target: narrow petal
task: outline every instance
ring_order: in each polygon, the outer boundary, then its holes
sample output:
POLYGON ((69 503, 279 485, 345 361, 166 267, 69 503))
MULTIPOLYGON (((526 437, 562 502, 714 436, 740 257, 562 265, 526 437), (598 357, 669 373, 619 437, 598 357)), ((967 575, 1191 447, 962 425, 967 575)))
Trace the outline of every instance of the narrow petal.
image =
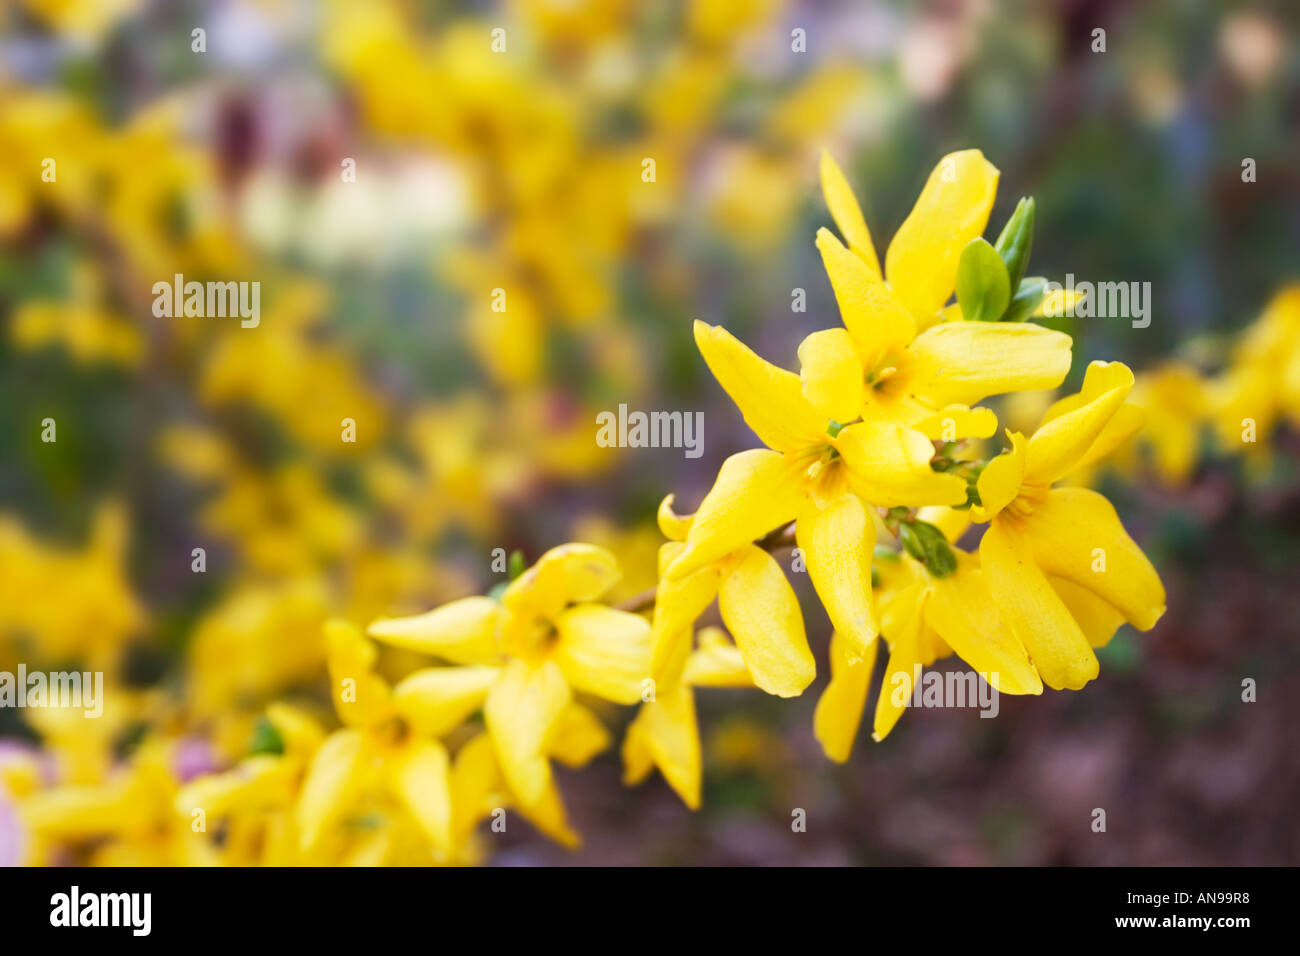
POLYGON ((652 641, 650 623, 640 616, 598 604, 582 604, 563 611, 557 622, 559 637, 552 656, 573 688, 619 703, 630 705, 641 701, 644 686, 651 676, 652 641))
POLYGON ((1079 466, 1085 455, 1126 400, 1134 382, 1131 371, 1120 363, 1108 363, 1108 372, 1103 378, 1110 386, 1089 400, 1044 422, 1029 439, 1026 464, 1026 480, 1042 484, 1054 483, 1079 466))
MULTIPOLYGON (((1136 383, 1131 372, 1123 363, 1094 361, 1087 368, 1080 392, 1060 398, 1049 407, 1039 427, 1092 402, 1115 389, 1126 389, 1131 396, 1136 383)), ((1133 404, 1126 403, 1119 406, 1071 470, 1081 469, 1103 458, 1134 435, 1146 421, 1146 411, 1133 404)))
POLYGON ((329 620, 325 626, 327 649, 327 666, 331 682, 331 694, 337 714, 346 725, 359 727, 371 725, 387 718, 392 710, 391 691, 387 682, 374 671, 378 650, 355 626, 343 620, 329 620))
POLYGON ((981 563, 993 598, 1004 619, 1027 650, 1044 683, 1055 689, 1079 689, 1098 674, 1098 661, 1083 633, 1034 560, 1029 544, 1018 534, 996 520, 985 533, 980 546, 981 563))
POLYGON ((966 150, 946 155, 934 169, 914 207, 893 238, 886 254, 885 273, 890 285, 917 319, 927 323, 952 295, 960 255, 967 243, 983 233, 995 198, 999 172, 978 150, 966 150))
POLYGON ((997 431, 997 419, 992 410, 984 407, 971 408, 965 405, 955 404, 947 406, 911 426, 934 441, 954 441, 970 438, 989 438, 997 431))
POLYGON ((966 482, 957 476, 935 472, 929 464, 934 455, 934 445, 920 432, 892 423, 877 421, 865 421, 845 427, 832 442, 850 469, 850 485, 863 500, 880 507, 960 504, 966 502, 966 482))
POLYGON ((500 678, 489 691, 484 708, 485 721, 493 742, 503 775, 521 802, 527 806, 542 800, 551 782, 551 772, 547 755, 550 740, 558 720, 571 699, 571 691, 558 665, 550 661, 534 664, 515 658, 504 669, 500 678))
POLYGON ((672 542, 680 542, 685 540, 693 521, 693 516, 680 516, 673 509, 675 495, 669 494, 662 501, 657 512, 657 523, 662 534, 672 542))
POLYGON ((874 672, 878 643, 873 640, 864 656, 850 658, 848 644, 836 631, 831 637, 829 654, 831 677, 816 706, 814 717, 814 733, 828 758, 839 763, 846 762, 851 752, 865 707, 868 690, 874 672))
POLYGON ((815 677, 815 662, 808 645, 798 602, 780 567, 772 556, 757 547, 747 546, 732 559, 722 580, 719 595, 719 605, 722 616, 744 658, 756 686, 768 693, 783 697, 798 696, 815 677))
POLYGON ((844 174, 829 153, 823 149, 820 161, 820 179, 824 197, 832 217, 845 240, 877 279, 882 275, 871 235, 853 191, 844 174))
POLYGON ((1140 631, 1150 630, 1164 613, 1166 604, 1165 590, 1155 569, 1145 555, 1124 529, 1114 508, 1105 497, 1089 488, 1054 488, 1024 523, 1025 533, 1032 548, 1033 559, 1044 572, 1071 581, 1096 595, 1117 610, 1140 631))
POLYGON ((860 658, 866 655, 878 632, 871 605, 871 563, 875 545, 875 529, 859 499, 851 494, 823 504, 811 500, 797 518, 796 534, 810 578, 837 634, 841 637, 851 658, 860 658))
POLYGON ((630 744, 625 745, 626 781, 639 782, 647 774, 646 757, 657 767, 672 788, 691 809, 699 809, 702 771, 701 749, 695 711, 693 691, 689 685, 681 684, 657 696, 657 700, 643 704, 628 732, 630 744))
MULTIPOLYGON (((652 676, 656 683, 670 685, 679 680, 691 650, 695 622, 717 595, 720 571, 710 565, 677 580, 661 576, 658 585, 652 622, 652 676)), ((679 543, 671 542, 661 547, 660 564, 669 564, 685 547, 679 543)))
POLYGON ((364 755, 363 735, 357 730, 345 729, 331 734, 317 751, 304 779, 295 814, 298 828, 300 848, 304 853, 311 850, 320 839, 325 828, 343 814, 351 797, 356 793, 359 786, 364 755))
POLYGON ((812 333, 803 340, 798 349, 803 395, 824 417, 840 422, 852 421, 860 415, 864 397, 863 368, 851 336, 845 328, 835 328, 812 333))
POLYGON ((1013 445, 1011 449, 991 459, 980 474, 977 484, 981 504, 973 509, 975 520, 988 521, 998 514, 1018 496, 1024 481, 1027 441, 1021 433, 1008 431, 1007 436, 1013 445))
POLYGON ((390 759, 389 772, 390 786, 438 853, 449 856, 453 853, 454 846, 452 834, 453 817, 450 778, 450 762, 447 750, 440 742, 428 739, 415 739, 390 759))
POLYGON ((694 328, 698 348, 715 377, 740 410, 747 424, 769 448, 784 451, 801 447, 825 431, 825 417, 817 412, 803 396, 799 376, 765 361, 724 329, 696 321, 694 328))
POLYGON ((754 449, 731 456, 723 462, 713 486, 702 502, 693 522, 685 550, 666 571, 666 577, 679 579, 710 564, 795 518, 804 501, 802 485, 782 454, 764 449, 754 449))
POLYGON ((855 342, 861 361, 873 364, 890 352, 903 349, 916 336, 916 321, 883 280, 866 265, 861 258, 848 250, 826 229, 818 231, 816 243, 832 285, 843 323, 855 342))
POLYGON ((891 601, 882 616, 884 632, 890 643, 890 654, 875 709, 872 736, 875 741, 883 741, 892 730, 911 701, 916 680, 922 666, 927 662, 921 645, 925 606, 929 596, 928 587, 922 583, 903 590, 891 601))
POLYGON ((502 594, 502 603, 510 610, 523 613, 531 612, 552 618, 568 602, 596 600, 622 576, 617 561, 610 552, 597 546, 583 543, 569 543, 551 549, 542 555, 535 564, 511 583, 502 594))
POLYGON ((682 677, 683 682, 695 687, 753 687, 754 682, 740 650, 721 628, 710 627, 700 630, 698 637, 698 647, 692 652, 687 660, 682 677))
POLYGON ((372 623, 366 630, 370 636, 386 644, 440 657, 455 663, 473 664, 494 662, 501 656, 495 638, 502 608, 495 600, 481 596, 473 596, 454 601, 421 615, 399 618, 382 618, 372 623))
POLYGON ((972 405, 986 397, 1011 392, 1054 388, 1060 385, 1070 369, 1072 341, 1068 335, 1028 323, 962 322, 940 323, 920 333, 907 349, 910 362, 916 364, 914 392, 938 404, 958 403, 972 405))
POLYGON ((1001 618, 989 592, 987 583, 973 556, 963 554, 959 558, 959 571, 934 581, 925 613, 926 621, 958 655, 1000 693, 1019 694, 1041 694, 1042 682, 1024 646, 1001 618))
POLYGON ((1049 577, 1050 582, 1082 630, 1090 645, 1095 648, 1105 647, 1125 620, 1124 615, 1094 593, 1064 578, 1049 577))
POLYGON ((462 723, 483 705, 489 690, 501 674, 501 668, 485 666, 427 668, 411 673, 393 688, 393 702, 396 709, 418 732, 433 737, 442 736, 462 723))
POLYGON ((550 756, 569 767, 576 768, 583 767, 598 754, 607 749, 611 742, 610 734, 592 711, 574 701, 562 713, 553 736, 550 747, 550 756))

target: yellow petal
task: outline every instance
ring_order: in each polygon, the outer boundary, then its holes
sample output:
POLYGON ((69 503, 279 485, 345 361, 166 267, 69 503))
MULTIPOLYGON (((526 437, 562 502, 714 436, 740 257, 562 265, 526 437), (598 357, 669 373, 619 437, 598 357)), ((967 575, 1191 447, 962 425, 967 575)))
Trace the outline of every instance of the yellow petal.
POLYGON ((947 541, 954 544, 963 536, 972 523, 970 509, 957 509, 947 506, 927 506, 918 510, 917 515, 919 519, 936 527, 943 533, 947 541))
POLYGON ((657 512, 657 523, 662 534, 671 541, 676 542, 684 541, 690 529, 694 516, 680 516, 673 510, 674 494, 669 494, 662 501, 657 512))
POLYGON ((620 579, 621 572, 614 556, 604 548, 584 543, 569 543, 550 549, 532 566, 511 583, 502 594, 502 604, 511 610, 522 613, 534 613, 549 617, 555 616, 567 603, 596 600, 620 579))
POLYGON ((1050 582, 1078 624, 1092 647, 1097 648, 1106 646, 1119 628, 1125 621, 1124 615, 1092 592, 1064 578, 1049 577, 1050 582))
POLYGON ((966 501, 966 482, 957 476, 933 471, 929 463, 935 452, 932 442, 921 433, 894 423, 875 421, 863 421, 844 428, 832 442, 850 469, 849 481, 853 489, 864 501, 878 507, 961 504, 966 501))
POLYGON ((591 710, 575 702, 569 705, 560 716, 550 747, 550 756, 569 767, 580 768, 608 747, 611 741, 610 734, 591 710))
POLYGON ((1001 618, 989 592, 986 580, 973 556, 961 554, 957 572, 934 580, 925 613, 926 621, 958 655, 999 692, 1013 694, 1041 694, 1042 682, 1024 646, 1001 618))
POLYGON ((485 666, 427 668, 411 673, 393 688, 394 707, 418 732, 433 737, 442 736, 462 723, 483 705, 488 691, 500 675, 500 668, 485 666))
POLYGON ((1007 431, 1007 437, 1012 443, 1012 449, 991 459, 980 474, 977 484, 981 504, 973 509, 976 520, 983 521, 991 520, 1016 498, 1022 487, 1024 480, 1027 442, 1021 433, 1007 431))
POLYGON ((890 642, 890 654, 876 704, 873 725, 873 740, 882 741, 890 733, 910 703, 919 669, 926 661, 921 645, 925 606, 929 597, 929 588, 922 583, 902 590, 889 604, 882 616, 883 632, 890 642))
POLYGON ((1078 467, 1086 454, 1106 426, 1124 403, 1133 385, 1132 371, 1120 363, 1107 363, 1108 367, 1103 377, 1108 387, 1089 400, 1044 422, 1028 441, 1025 480, 1043 484, 1053 483, 1078 467))
POLYGON ((937 324, 918 335, 907 349, 909 362, 915 363, 915 392, 940 405, 955 403, 972 405, 988 396, 1012 392, 1055 388, 1061 384, 1070 369, 1072 341, 1068 335, 1032 324, 961 321, 937 324))
POLYGON ((993 598, 1005 621, 1026 648, 1044 683, 1055 689, 1079 689, 1098 674, 1098 661, 1083 633, 1034 560, 1030 546, 1019 534, 1004 527, 1002 521, 995 521, 985 533, 980 546, 981 563, 993 598))
POLYGON ((361 771, 365 755, 363 736, 359 731, 346 729, 337 731, 328 737, 317 751, 304 779, 295 814, 299 836, 300 851, 307 852, 312 849, 323 835, 324 829, 342 814, 361 784, 361 771))
POLYGON ((699 809, 702 770, 701 751, 692 690, 687 684, 680 684, 659 695, 655 701, 643 704, 628 732, 629 743, 625 743, 624 754, 626 767, 625 782, 634 783, 644 779, 647 772, 646 757, 650 759, 689 808, 699 809))
POLYGON ((815 663, 807 642, 798 602, 780 567, 768 553, 754 546, 748 546, 734 556, 723 576, 719 594, 719 606, 722 617, 742 654, 756 686, 768 693, 783 697, 798 696, 815 677, 815 663))
POLYGON ((828 759, 842 763, 847 761, 863 714, 870 682, 874 671, 878 642, 872 641, 864 656, 850 658, 846 640, 837 632, 832 634, 829 653, 831 677, 816 706, 814 717, 814 732, 828 759))
MULTIPOLYGON (((1125 389, 1131 396, 1135 384, 1131 371, 1123 363, 1094 361, 1088 366, 1080 392, 1059 399, 1049 407, 1040 426, 1086 405, 1115 389, 1125 389)), ((1146 421, 1146 413, 1139 407, 1126 403, 1119 406, 1071 470, 1081 469, 1103 458, 1134 435, 1146 421)))
MULTIPOLYGON (((658 584, 652 623, 652 676, 658 684, 671 685, 681 678, 681 674, 690 653, 695 622, 716 596, 719 584, 719 571, 710 565, 677 580, 662 576, 658 584)), ((682 545, 670 543, 660 550, 667 553, 680 552, 682 545)))
POLYGON ((391 790, 400 800, 438 853, 448 856, 452 854, 454 847, 452 833, 453 818, 449 758, 446 748, 439 742, 427 739, 414 739, 389 758, 388 770, 391 790))
POLYGON ((844 238, 874 276, 881 277, 881 271, 872 239, 860 207, 844 174, 829 153, 823 149, 820 160, 820 177, 823 194, 832 217, 844 238))
POLYGON ((485 721, 492 740, 503 775, 522 804, 531 805, 543 799, 551 782, 551 772, 547 755, 550 740, 558 720, 571 699, 571 691, 558 665, 551 661, 535 664, 514 658, 504 669, 498 681, 489 691, 484 708, 485 721))
POLYGON ((842 320, 856 345, 861 361, 873 365, 891 351, 903 349, 916 336, 916 321, 877 273, 873 273, 860 257, 847 250, 828 230, 822 229, 818 231, 816 243, 835 294, 842 320))
POLYGON ((650 680, 652 651, 651 625, 641 616, 601 605, 582 604, 563 611, 557 622, 559 637, 552 654, 569 683, 575 688, 615 702, 629 705, 640 702, 646 681, 650 680))
POLYGON ((754 687, 753 678, 738 647, 719 627, 707 627, 699 632, 697 649, 691 653, 686 663, 682 677, 683 682, 696 687, 754 687))
POLYGON ((900 299, 917 319, 927 322, 946 302, 953 292, 959 258, 966 244, 983 233, 994 201, 999 172, 978 150, 966 150, 946 155, 934 169, 914 207, 893 238, 886 254, 885 273, 889 283, 900 299))
POLYGON ((457 751, 452 767, 450 779, 453 806, 454 832, 458 841, 463 841, 478 821, 498 809, 504 809, 509 799, 508 786, 501 772, 489 733, 482 733, 470 739, 457 751))
POLYGON ((810 501, 798 517, 796 536, 811 580, 836 632, 845 644, 851 657, 856 658, 865 656, 878 631, 871 607, 871 564, 875 543, 875 529, 859 499, 851 494, 846 494, 826 504, 810 501))
POLYGON ((845 328, 835 328, 812 333, 803 340, 798 349, 803 395, 825 418, 844 423, 857 418, 860 414, 864 398, 863 368, 851 336, 845 328))
POLYGON ((1088 488, 1055 488, 1024 522, 1025 534, 1032 548, 1033 559, 1045 573, 1069 580, 1093 593, 1120 612, 1134 626, 1144 631, 1153 627, 1165 611, 1166 599, 1164 588, 1154 567, 1124 529, 1111 503, 1102 495, 1088 488))
POLYGON ((804 501, 803 486, 782 454, 764 449, 754 449, 731 456, 723 462, 713 486, 702 502, 693 522, 685 550, 666 571, 666 577, 679 579, 725 556, 795 518, 804 501))
POLYGON ((387 644, 440 657, 453 662, 470 664, 495 662, 500 655, 497 643, 497 628, 500 620, 501 606, 489 597, 472 596, 454 601, 421 615, 399 618, 382 618, 372 623, 366 630, 370 636, 387 644))
POLYGON ((970 438, 987 438, 993 435, 997 428, 997 419, 992 410, 984 407, 971 408, 965 405, 952 404, 910 426, 932 440, 941 441, 954 441, 970 438))
POLYGON ((793 373, 766 362, 724 329, 696 321, 694 328, 698 348, 715 377, 740 410, 747 424, 768 447, 781 451, 791 450, 804 446, 825 431, 826 420, 803 398, 801 381, 793 373))
POLYGON ((329 620, 325 626, 327 649, 327 664, 332 686, 331 691, 336 711, 343 722, 350 726, 368 726, 385 720, 392 712, 391 692, 388 683, 374 672, 377 650, 352 624, 339 620, 329 620))

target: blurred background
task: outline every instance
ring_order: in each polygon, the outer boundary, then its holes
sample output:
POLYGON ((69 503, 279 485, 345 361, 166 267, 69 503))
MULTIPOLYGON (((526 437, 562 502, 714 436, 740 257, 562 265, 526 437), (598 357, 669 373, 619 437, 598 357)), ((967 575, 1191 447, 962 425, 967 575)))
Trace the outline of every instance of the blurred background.
MULTIPOLYGON (((111 690, 103 720, 72 726, 47 712, 0 709, 0 750, 39 753, 51 780, 100 780, 152 734, 184 741, 192 775, 239 757, 265 704, 284 697, 324 702, 322 621, 414 613, 494 585, 493 548, 536 556, 564 540, 593 541, 620 556, 623 597, 654 584, 658 501, 670 491, 691 511, 726 457, 754 440, 694 349, 692 319, 723 324, 774 363, 793 368, 799 340, 840 320, 812 238, 830 220, 816 181, 822 147, 847 171, 881 251, 942 154, 976 146, 1003 172, 991 232, 1025 194, 1038 201, 1033 274, 1152 283, 1152 324, 1141 330, 1120 319, 1058 320, 1076 339, 1072 389, 1089 359, 1118 359, 1153 375, 1173 358, 1213 383, 1245 329, 1296 271, 1300 236, 1300 12, 1290 2, 866 2, 513 0, 505 3, 81 0, 26 0, 5 5, 0 40, 0 667, 103 669, 111 690), (704 411, 704 455, 598 447, 594 415, 618 407, 704 411), (176 275, 261 282, 259 328, 230 319, 155 317, 151 287, 176 275), (355 421, 356 443, 339 441, 342 419, 355 421)), ((914 711, 882 745, 863 732, 847 766, 827 762, 811 733, 830 627, 805 582, 797 581, 821 677, 793 702, 737 690, 700 694, 705 806, 692 814, 659 778, 625 789, 617 749, 559 779, 584 848, 571 854, 522 826, 501 841, 494 863, 881 864, 1278 864, 1299 862, 1300 702, 1300 444, 1293 423, 1269 427, 1249 456, 1212 440, 1213 425, 1153 380, 1147 394, 1167 397, 1159 424, 1189 447, 1170 468, 1139 454, 1097 479, 1166 580, 1170 611, 1149 635, 1123 629, 1102 653, 1102 676, 1083 692, 1003 699, 997 721, 968 710, 914 711), (792 807, 808 810, 808 833, 791 833, 792 807), (1090 831, 1092 808, 1107 809, 1108 833, 1090 831), (1243 679, 1257 681, 1258 701, 1242 703, 1243 679)), ((0 863, 17 838, 0 797, 0 863)), ((1003 422, 1016 426, 1035 409, 1007 406, 1003 422)), ((612 709, 601 714, 616 731, 632 714, 612 709)))

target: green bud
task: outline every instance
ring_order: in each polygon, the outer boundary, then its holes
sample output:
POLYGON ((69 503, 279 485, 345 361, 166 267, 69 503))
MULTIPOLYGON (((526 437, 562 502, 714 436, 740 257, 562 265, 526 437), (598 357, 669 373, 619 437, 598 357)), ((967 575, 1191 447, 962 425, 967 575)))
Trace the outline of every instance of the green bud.
POLYGON ((257 721, 248 745, 248 755, 271 754, 282 755, 285 750, 283 739, 277 729, 263 716, 257 721))
POLYGON ((929 572, 936 577, 946 577, 957 569, 957 559, 951 547, 942 533, 938 528, 924 521, 916 520, 900 525, 900 538, 904 547, 912 557, 924 564, 929 572))
POLYGON ((1030 318, 1046 297, 1047 293, 1047 280, 1042 277, 1025 277, 1020 282, 1018 288, 1001 320, 1005 322, 1021 322, 1030 318))
POLYGON ((995 249, 1005 264, 1009 278, 1009 288, 1016 289, 1026 269, 1032 247, 1035 218, 1035 203, 1032 197, 1022 198, 1006 224, 995 245, 995 249))
POLYGON ((956 279, 956 293, 965 319, 976 321, 997 321, 1002 315, 1010 300, 1010 280, 1006 265, 991 245, 985 239, 977 237, 965 246, 959 261, 956 279))
POLYGON ((521 550, 517 549, 510 554, 508 565, 508 572, 509 580, 512 581, 519 577, 526 570, 525 557, 521 550))
POLYGON ((831 438, 836 437, 845 426, 834 419, 829 420, 826 428, 826 432, 831 438))

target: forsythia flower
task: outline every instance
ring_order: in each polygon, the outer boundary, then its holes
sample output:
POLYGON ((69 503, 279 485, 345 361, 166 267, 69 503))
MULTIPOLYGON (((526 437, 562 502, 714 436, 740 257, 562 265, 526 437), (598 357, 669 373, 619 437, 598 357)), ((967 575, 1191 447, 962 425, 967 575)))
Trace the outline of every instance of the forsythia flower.
POLYGON ((560 806, 549 763, 559 740, 576 738, 578 754, 566 745, 564 753, 579 765, 604 746, 605 734, 593 716, 572 699, 576 690, 622 704, 640 703, 651 668, 651 626, 643 617, 594 602, 612 586, 620 572, 610 553, 587 544, 569 544, 552 549, 504 589, 499 602, 489 597, 467 597, 417 617, 380 620, 370 626, 369 633, 380 641, 441 657, 466 667, 431 669, 420 682, 412 674, 403 684, 449 728, 481 707, 501 775, 526 813, 560 806))
POLYGON ((642 704, 637 716, 628 727, 622 751, 625 766, 624 783, 634 785, 645 779, 656 766, 689 808, 699 809, 702 769, 701 749, 694 700, 694 687, 751 687, 753 680, 740 650, 718 628, 706 628, 699 633, 699 644, 686 660, 679 680, 665 689, 659 689, 655 698, 642 704))
POLYGON ((959 321, 935 322, 938 310, 953 294, 957 264, 964 245, 983 231, 995 193, 998 171, 975 149, 946 156, 932 173, 920 198, 890 245, 886 260, 889 282, 883 278, 860 210, 842 173, 826 153, 822 159, 822 181, 828 207, 851 246, 847 250, 826 228, 819 231, 817 241, 846 327, 811 333, 799 347, 804 396, 839 422, 874 416, 919 429, 931 438, 989 437, 997 426, 992 411, 967 407, 993 394, 1058 387, 1070 368, 1070 336, 1027 323, 959 321))
MULTIPOLYGON (((891 649, 876 707, 873 738, 882 741, 900 718, 920 668, 955 652, 1001 693, 1040 694, 1042 683, 1023 645, 1007 627, 992 600, 978 557, 953 547, 957 567, 948 574, 939 575, 905 552, 878 563, 883 586, 877 602, 881 610, 881 632, 891 649)), ((874 667, 875 653, 856 663, 846 656, 843 639, 833 634, 830 649, 831 679, 818 704, 814 720, 814 731, 830 759, 846 761, 862 714, 874 667)), ((948 541, 955 542, 970 524, 968 514, 946 509, 922 509, 919 516, 942 530, 948 541)))
POLYGON ((1108 640, 1120 617, 1144 632, 1154 626, 1165 610, 1165 591, 1154 568, 1123 528, 1112 505, 1098 493, 1084 488, 1052 488, 1057 481, 1106 454, 1140 427, 1142 416, 1125 403, 1135 381, 1130 370, 1121 363, 1092 362, 1079 393, 1057 401, 1030 440, 1011 432, 1012 450, 990 461, 977 481, 981 504, 972 510, 975 520, 991 522, 980 543, 980 559, 998 609, 1032 659, 1045 684, 1054 688, 1080 688, 1099 673, 1093 644, 1108 640))
MULTIPOLYGON (((868 420, 844 426, 833 420, 834 405, 815 405, 804 396, 798 376, 764 361, 724 330, 696 322, 696 342, 716 378, 740 408, 747 423, 768 447, 739 453, 724 460, 714 485, 695 514, 682 551, 664 573, 669 580, 679 580, 723 558, 768 532, 797 518, 797 542, 803 551, 810 576, 836 628, 844 633, 860 656, 878 633, 870 604, 870 561, 876 533, 863 501, 882 506, 957 504, 966 501, 966 483, 956 476, 937 473, 929 467, 935 448, 923 434, 891 422, 868 420)), ((813 668, 796 652, 781 647, 782 634, 772 633, 764 641, 775 660, 793 661, 764 680, 750 655, 758 686, 786 696, 799 694, 813 678, 813 668)))

